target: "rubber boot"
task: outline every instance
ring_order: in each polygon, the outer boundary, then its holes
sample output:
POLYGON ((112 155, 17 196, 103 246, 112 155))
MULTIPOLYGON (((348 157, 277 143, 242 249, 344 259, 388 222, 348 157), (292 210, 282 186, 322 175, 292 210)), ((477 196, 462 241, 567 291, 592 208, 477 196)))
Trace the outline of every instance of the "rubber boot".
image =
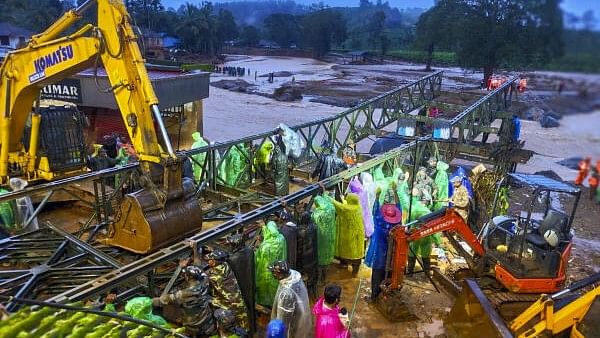
POLYGON ((431 268, 431 264, 430 257, 422 257, 421 260, 423 264, 423 271, 428 274, 429 273, 431 268))
POLYGON ((411 274, 415 271, 414 270, 416 263, 416 257, 414 256, 410 256, 408 257, 407 274, 411 274))

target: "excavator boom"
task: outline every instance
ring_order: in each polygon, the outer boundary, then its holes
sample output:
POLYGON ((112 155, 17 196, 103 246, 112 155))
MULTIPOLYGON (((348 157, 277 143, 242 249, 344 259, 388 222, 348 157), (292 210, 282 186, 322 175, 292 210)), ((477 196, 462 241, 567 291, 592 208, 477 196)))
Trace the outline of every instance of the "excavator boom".
POLYGON ((131 23, 131 19, 122 0, 89 0, 77 8, 66 13, 42 33, 35 35, 26 47, 9 53, 0 70, 0 185, 8 183, 9 176, 23 176, 28 180, 52 180, 62 175, 49 168, 41 167, 37 149, 41 116, 32 108, 43 87, 91 67, 95 69, 102 65, 107 72, 110 88, 102 88, 97 84, 99 92, 113 92, 129 136, 137 154, 142 169, 148 178, 145 190, 125 196, 112 231, 113 239, 109 244, 120 246, 136 252, 144 253, 190 232, 199 230, 201 225, 200 205, 190 192, 194 190, 191 182, 182 182, 180 164, 175 154, 162 120, 156 95, 153 88, 131 23), (84 11, 92 7, 95 2, 97 6, 97 25, 87 24, 70 36, 59 36, 81 18, 84 11), (21 141, 26 122, 30 115, 32 123, 29 149, 25 149, 21 141), (154 124, 158 126, 166 153, 161 151, 154 124), (156 175, 157 164, 162 169, 162 179, 156 175), (168 225, 168 219, 185 219, 168 225))
POLYGON ((402 283, 409 250, 409 243, 440 232, 449 231, 458 233, 471 247, 477 255, 483 256, 485 252, 483 247, 464 220, 453 208, 445 208, 435 213, 427 216, 415 222, 422 224, 419 227, 411 231, 411 227, 415 227, 419 224, 409 224, 406 226, 400 225, 393 228, 390 232, 393 244, 392 271, 390 285, 391 289, 397 289, 402 283))

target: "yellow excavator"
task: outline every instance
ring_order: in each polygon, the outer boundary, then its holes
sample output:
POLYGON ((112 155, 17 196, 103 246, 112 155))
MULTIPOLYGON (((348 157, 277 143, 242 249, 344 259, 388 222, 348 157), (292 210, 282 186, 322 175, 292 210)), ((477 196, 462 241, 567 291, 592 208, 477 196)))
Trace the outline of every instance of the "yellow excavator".
POLYGON ((492 338, 526 338, 549 337, 591 338, 600 336, 600 286, 594 286, 600 279, 600 272, 572 284, 568 287, 556 293, 549 295, 544 294, 515 318, 511 320, 507 320, 501 316, 474 280, 466 279, 463 283, 462 291, 445 322, 447 332, 450 337, 471 338, 487 337, 492 338))
POLYGON ((161 117, 157 99, 146 69, 129 14, 122 0, 89 0, 78 7, 67 12, 42 33, 33 36, 26 47, 9 53, 0 67, 0 185, 6 185, 11 177, 20 177, 28 181, 51 180, 63 177, 65 173, 54 171, 47 157, 40 154, 38 149, 42 115, 34 107, 42 88, 86 69, 103 65, 111 87, 99 89, 114 94, 130 138, 138 156, 143 176, 143 189, 125 196, 110 228, 106 243, 138 253, 146 253, 202 229, 201 208, 192 182, 181 177, 181 163, 175 154, 161 117), (87 24, 70 34, 65 35, 66 31, 81 19, 83 13, 97 5, 97 25, 87 24), (30 123, 27 147, 23 144, 25 125, 30 123), (154 124, 160 130, 162 147, 159 143, 154 124))

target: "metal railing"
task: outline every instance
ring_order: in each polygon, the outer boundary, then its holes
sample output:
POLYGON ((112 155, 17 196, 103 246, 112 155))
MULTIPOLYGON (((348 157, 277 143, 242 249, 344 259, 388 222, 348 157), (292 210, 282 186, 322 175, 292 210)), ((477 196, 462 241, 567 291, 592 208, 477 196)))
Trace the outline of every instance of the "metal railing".
MULTIPOLYGON (((174 260, 191 254, 191 247, 186 243, 195 242, 198 246, 213 241, 256 221, 261 220, 283 208, 283 205, 291 206, 298 202, 315 196, 321 192, 320 183, 327 187, 332 187, 360 173, 374 168, 380 165, 394 161, 418 150, 418 147, 433 141, 432 136, 423 136, 379 156, 366 161, 357 166, 326 179, 316 184, 309 185, 303 189, 261 206, 251 211, 240 215, 215 227, 204 231, 190 238, 184 243, 183 241, 163 249, 132 263, 119 268, 103 276, 88 282, 54 297, 50 300, 62 303, 83 300, 106 291, 174 260)), ((483 97, 454 118, 451 122, 452 128, 469 128, 471 124, 483 126, 492 122, 497 118, 496 114, 505 110, 509 107, 516 91, 516 77, 506 82, 501 86, 483 97), (473 116, 483 110, 488 115, 486 119, 474 120, 473 116)), ((462 142, 466 142, 478 136, 476 129, 472 129, 474 134, 468 138, 458 138, 462 142)))

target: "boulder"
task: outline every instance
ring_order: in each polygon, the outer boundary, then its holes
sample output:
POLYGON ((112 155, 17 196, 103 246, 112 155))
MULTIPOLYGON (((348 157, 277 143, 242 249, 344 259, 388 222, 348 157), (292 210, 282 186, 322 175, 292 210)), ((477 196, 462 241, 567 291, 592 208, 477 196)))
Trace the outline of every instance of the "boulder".
POLYGON ((555 118, 549 115, 543 115, 540 121, 540 125, 544 128, 554 128, 560 126, 560 125, 559 121, 555 118))

